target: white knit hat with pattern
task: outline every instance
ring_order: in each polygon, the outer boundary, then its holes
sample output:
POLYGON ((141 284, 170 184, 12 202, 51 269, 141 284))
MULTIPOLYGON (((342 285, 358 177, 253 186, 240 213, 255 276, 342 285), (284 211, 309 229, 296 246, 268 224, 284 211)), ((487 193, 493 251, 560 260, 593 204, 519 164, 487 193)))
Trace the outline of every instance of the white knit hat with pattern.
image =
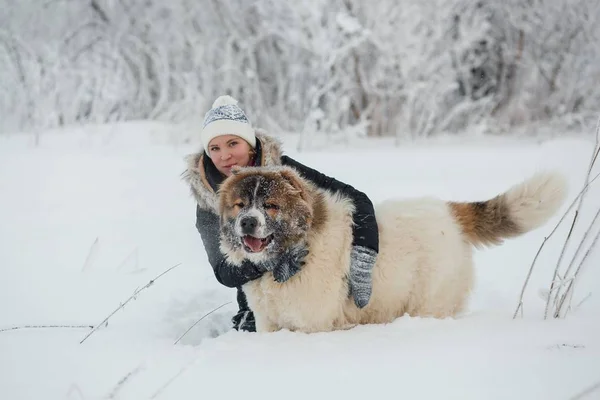
POLYGON ((201 134, 201 139, 204 149, 208 152, 208 145, 213 138, 224 135, 235 135, 240 137, 247 141, 254 149, 256 145, 256 138, 254 129, 251 125, 242 109, 237 104, 237 100, 228 95, 224 95, 217 98, 214 102, 211 109, 206 113, 201 134))

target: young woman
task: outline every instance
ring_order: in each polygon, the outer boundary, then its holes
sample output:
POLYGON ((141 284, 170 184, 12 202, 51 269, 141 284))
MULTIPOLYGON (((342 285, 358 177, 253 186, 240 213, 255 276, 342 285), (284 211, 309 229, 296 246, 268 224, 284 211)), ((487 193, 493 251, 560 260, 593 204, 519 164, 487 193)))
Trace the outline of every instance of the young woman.
MULTIPOLYGON (((206 114, 201 135, 203 150, 189 157, 187 168, 183 175, 197 201, 196 214, 196 227, 200 234, 210 263, 219 282, 228 287, 237 288, 237 299, 240 311, 232 319, 234 330, 255 331, 254 316, 240 287, 249 281, 262 277, 264 269, 248 261, 240 267, 228 263, 219 247, 218 187, 225 178, 230 175, 232 166, 254 166, 285 165, 293 167, 306 179, 326 190, 343 193, 353 201, 355 208, 353 232, 353 243, 349 279, 350 293, 356 305, 362 308, 368 304, 371 293, 371 272, 377 256, 379 244, 378 228, 372 203, 365 194, 348 185, 308 167, 283 154, 279 141, 262 130, 253 128, 235 99, 229 96, 219 96, 206 114)), ((287 263, 291 261, 296 264, 296 270, 301 269, 306 251, 295 254, 287 255, 287 263)))

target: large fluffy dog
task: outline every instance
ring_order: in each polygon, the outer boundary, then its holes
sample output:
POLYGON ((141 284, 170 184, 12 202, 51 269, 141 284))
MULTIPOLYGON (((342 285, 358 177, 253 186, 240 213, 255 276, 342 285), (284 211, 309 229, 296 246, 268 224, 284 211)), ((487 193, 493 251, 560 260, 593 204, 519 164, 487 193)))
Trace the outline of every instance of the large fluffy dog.
POLYGON ((282 251, 306 247, 309 251, 305 264, 300 271, 285 282, 279 283, 273 277, 274 265, 263 277, 245 284, 243 289, 255 314, 257 331, 272 331, 283 329, 306 332, 327 331, 371 323, 387 323, 406 313, 413 316, 445 317, 454 316, 463 309, 473 283, 472 246, 500 244, 504 238, 516 237, 544 224, 563 204, 567 185, 561 176, 553 173, 540 173, 489 200, 480 202, 449 202, 434 198, 390 200, 375 206, 380 235, 380 250, 373 274, 373 290, 370 304, 360 310, 349 297, 347 284, 352 238, 352 204, 346 199, 319 190, 288 167, 253 167, 238 170, 224 182, 220 190, 221 234, 221 249, 235 265, 240 265, 244 259, 262 263, 277 258, 282 251))

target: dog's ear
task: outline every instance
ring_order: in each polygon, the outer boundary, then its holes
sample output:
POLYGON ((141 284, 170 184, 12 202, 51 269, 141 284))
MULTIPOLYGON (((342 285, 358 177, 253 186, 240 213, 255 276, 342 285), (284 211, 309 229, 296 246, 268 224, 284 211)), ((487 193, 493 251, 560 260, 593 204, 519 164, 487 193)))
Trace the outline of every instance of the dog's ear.
POLYGON ((238 175, 238 173, 242 171, 242 167, 236 165, 231 168, 231 171, 232 175, 238 175))
POLYGON ((297 171, 291 167, 286 167, 279 172, 284 179, 284 180, 292 186, 293 190, 292 194, 297 194, 302 201, 294 201, 294 213, 299 222, 299 227, 302 227, 303 230, 308 231, 309 227, 313 225, 315 199, 313 191, 313 187, 309 182, 305 181, 297 171))
POLYGON ((292 186, 294 190, 292 193, 297 194, 305 201, 309 204, 312 205, 313 198, 311 193, 307 184, 301 177, 297 171, 290 167, 284 167, 280 172, 281 176, 292 186))
POLYGON ((299 193, 302 193, 306 191, 306 188, 299 175, 296 171, 290 168, 283 168, 280 172, 281 176, 299 193))

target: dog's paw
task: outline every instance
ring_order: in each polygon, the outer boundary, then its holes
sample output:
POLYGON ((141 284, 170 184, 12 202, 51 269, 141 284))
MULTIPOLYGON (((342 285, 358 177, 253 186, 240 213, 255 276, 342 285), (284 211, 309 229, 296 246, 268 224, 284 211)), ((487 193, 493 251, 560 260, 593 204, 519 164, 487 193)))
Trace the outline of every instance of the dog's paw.
POLYGON ((283 254, 278 263, 273 270, 273 276, 275 281, 279 283, 284 283, 299 272, 305 263, 305 259, 309 252, 305 246, 298 246, 283 254))
POLYGON ((284 263, 278 265, 273 271, 273 276, 275 281, 279 283, 284 283, 292 277, 298 272, 300 271, 300 266, 295 264, 284 263))

